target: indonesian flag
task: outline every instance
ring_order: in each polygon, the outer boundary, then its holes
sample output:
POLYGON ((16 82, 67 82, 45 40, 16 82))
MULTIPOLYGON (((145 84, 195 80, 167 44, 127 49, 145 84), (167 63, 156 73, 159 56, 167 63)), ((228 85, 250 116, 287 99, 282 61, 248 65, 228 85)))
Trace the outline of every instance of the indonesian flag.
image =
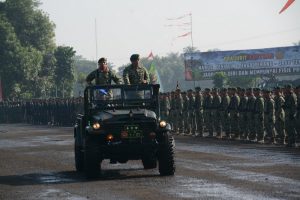
POLYGON ((279 13, 280 14, 288 8, 295 0, 288 0, 288 1, 285 5, 281 10, 279 13))
POLYGON ((152 51, 151 51, 147 58, 149 60, 153 60, 154 59, 154 55, 153 55, 152 51))
POLYGON ((3 100, 2 86, 1 77, 0 78, 0 102, 4 101, 3 100))

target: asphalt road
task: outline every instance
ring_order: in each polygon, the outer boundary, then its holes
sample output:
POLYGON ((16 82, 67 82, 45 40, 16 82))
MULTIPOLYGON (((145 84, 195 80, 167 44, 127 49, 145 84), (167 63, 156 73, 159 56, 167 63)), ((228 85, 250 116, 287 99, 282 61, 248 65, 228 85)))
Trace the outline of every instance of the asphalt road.
POLYGON ((131 161, 125 164, 109 164, 108 160, 102 163, 102 175, 99 179, 90 181, 84 178, 84 174, 76 173, 74 169, 73 142, 73 129, 53 127, 23 125, 25 124, 9 125, 0 125, 0 199, 20 199, 41 200, 56 199, 75 200, 98 199, 123 199, 127 200, 136 199, 170 200, 177 199, 286 199, 300 199, 300 149, 281 147, 283 146, 251 144, 246 144, 236 141, 223 141, 212 139, 195 138, 186 136, 176 136, 176 172, 174 176, 166 177, 159 176, 158 169, 144 170, 140 161, 131 161))

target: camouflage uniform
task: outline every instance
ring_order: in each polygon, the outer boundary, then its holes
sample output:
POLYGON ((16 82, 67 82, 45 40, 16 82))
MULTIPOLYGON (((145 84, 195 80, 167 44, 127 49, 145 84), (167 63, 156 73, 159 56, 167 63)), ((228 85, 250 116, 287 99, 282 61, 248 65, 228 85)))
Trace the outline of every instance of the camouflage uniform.
POLYGON ((229 138, 230 132, 230 118, 228 110, 228 107, 230 103, 230 97, 228 95, 227 90, 228 89, 224 88, 221 93, 221 103, 219 108, 220 112, 220 116, 222 127, 222 132, 223 130, 227 138, 229 138))
POLYGON ((173 90, 171 93, 170 100, 170 104, 169 119, 173 129, 174 130, 176 131, 174 127, 175 125, 176 113, 175 98, 175 93, 173 90))
POLYGON ((211 108, 212 110, 212 102, 213 98, 211 94, 210 95, 210 90, 211 89, 207 88, 205 90, 205 96, 203 101, 204 117, 204 121, 205 127, 207 130, 209 134, 209 136, 213 137, 213 126, 211 108))
POLYGON ((252 140, 256 140, 257 135, 256 137, 255 120, 255 110, 254 112, 255 106, 256 98, 253 94, 253 89, 251 88, 250 87, 247 91, 248 100, 247 103, 247 127, 248 139, 252 141, 252 140))
POLYGON ((166 94, 162 94, 161 96, 160 107, 161 120, 168 120, 169 116, 170 104, 168 97, 166 94))
POLYGON ((221 102, 221 98, 219 94, 218 93, 218 89, 216 88, 214 88, 213 91, 212 109, 213 128, 218 136, 216 137, 221 137, 221 121, 220 112, 219 110, 221 102))
POLYGON ((197 130, 199 134, 202 138, 203 134, 203 125, 204 121, 203 114, 203 97, 201 93, 201 88, 197 87, 199 88, 194 88, 196 89, 195 102, 195 107, 196 123, 197 130))
POLYGON ((96 69, 89 74, 86 79, 87 82, 90 83, 94 80, 96 85, 111 85, 111 81, 113 81, 117 84, 121 84, 122 82, 121 78, 117 76, 114 72, 109 70, 108 72, 104 72, 99 70, 100 69, 96 69))
POLYGON ((285 113, 286 115, 285 120, 286 130, 288 138, 288 142, 287 146, 292 146, 295 144, 296 134, 295 126, 296 120, 295 121, 297 102, 297 97, 293 91, 290 85, 286 87, 285 100, 285 105, 284 103, 285 113))
POLYGON ((238 108, 239 112, 239 134, 240 138, 245 139, 246 139, 248 134, 247 129, 247 123, 248 125, 247 116, 247 106, 248 98, 245 94, 245 89, 241 89, 240 92, 240 104, 238 108))
POLYGON ((187 96, 186 92, 182 92, 183 105, 182 112, 183 128, 183 132, 186 133, 187 133, 190 122, 189 123, 189 118, 188 114, 189 114, 188 110, 189 104, 189 98, 187 96))
POLYGON ((125 68, 123 72, 123 76, 124 84, 128 84, 126 85, 133 84, 142 84, 144 80, 148 82, 147 83, 149 82, 149 75, 147 69, 144 67, 139 65, 136 69, 131 63, 131 65, 125 68))
POLYGON ((180 90, 178 90, 176 91, 175 100, 175 111, 174 115, 175 113, 174 126, 174 130, 178 133, 183 133, 184 130, 183 129, 184 125, 183 124, 182 114, 183 104, 183 100, 181 95, 180 90))
POLYGON ((255 91, 256 100, 254 106, 254 113, 255 125, 257 138, 258 142, 263 143, 264 143, 264 135, 265 137, 264 130, 264 100, 262 96, 259 88, 256 88, 255 91))
POLYGON ((238 108, 240 103, 240 99, 238 95, 236 93, 236 89, 234 88, 232 88, 232 96, 228 108, 230 115, 230 121, 231 133, 232 137, 237 138, 239 135, 239 123, 238 125, 239 119, 239 115, 238 108))
POLYGON ((284 104, 285 104, 285 100, 280 91, 280 88, 276 88, 275 91, 274 104, 275 102, 275 127, 277 134, 276 142, 284 144, 286 136, 285 127, 285 112, 283 108, 284 104))
POLYGON ((268 141, 266 142, 275 142, 276 133, 275 132, 275 102, 272 97, 270 91, 265 91, 264 113, 264 122, 266 133, 266 137, 264 138, 268 141))
POLYGON ((195 134, 196 127, 195 126, 195 97, 193 96, 193 92, 192 90, 188 90, 188 100, 189 98, 188 105, 188 123, 189 121, 188 132, 190 134, 195 134))

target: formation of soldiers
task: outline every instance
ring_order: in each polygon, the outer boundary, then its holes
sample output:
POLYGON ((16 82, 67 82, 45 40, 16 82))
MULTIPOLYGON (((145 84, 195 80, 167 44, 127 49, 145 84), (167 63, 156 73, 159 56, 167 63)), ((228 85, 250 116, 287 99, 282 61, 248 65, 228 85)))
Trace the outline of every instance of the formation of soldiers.
MULTIPOLYGON (((176 134, 191 135, 199 137, 214 137, 223 139, 247 140, 252 142, 282 144, 289 146, 296 146, 300 139, 300 87, 292 88, 289 84, 284 88, 276 87, 273 91, 256 88, 224 88, 220 89, 214 88, 212 89, 206 88, 203 92, 199 86, 195 90, 181 91, 178 89, 169 93, 163 93, 160 98, 161 119, 166 120, 170 122, 176 134)), ((83 113, 83 99, 81 98, 51 99, 35 99, 28 101, 8 101, 0 102, 0 123, 25 123, 41 125, 69 126, 74 124, 77 113, 83 113)))
POLYGON ((277 87, 272 90, 262 90, 259 88, 250 88, 246 89, 240 88, 224 88, 220 89, 214 88, 212 89, 206 88, 203 92, 199 86, 194 90, 182 91, 179 89, 170 93, 163 93, 161 96, 161 118, 167 120, 171 123, 176 134, 191 135, 199 137, 205 137, 207 132, 209 137, 214 137, 222 139, 227 139, 244 140, 261 143, 269 143, 286 145, 290 147, 296 146, 300 138, 300 87, 294 88, 290 85, 285 86, 287 87, 281 88, 277 87))
POLYGON ((37 125, 46 125, 65 126, 69 126, 74 124, 76 117, 76 113, 83 113, 83 98, 69 98, 55 99, 57 98, 49 99, 33 99, 29 101, 6 101, 0 102, 0 123, 27 123, 37 125))

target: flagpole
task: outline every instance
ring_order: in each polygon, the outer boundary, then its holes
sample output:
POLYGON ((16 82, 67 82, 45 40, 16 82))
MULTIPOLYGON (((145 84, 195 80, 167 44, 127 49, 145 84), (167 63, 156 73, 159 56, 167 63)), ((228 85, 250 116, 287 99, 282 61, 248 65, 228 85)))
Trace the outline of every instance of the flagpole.
POLYGON ((193 31, 192 33, 193 29, 192 26, 193 28, 192 19, 192 13, 190 13, 190 21, 191 27, 190 25, 191 30, 190 28, 191 32, 190 30, 191 34, 191 40, 192 50, 193 48, 193 31))
MULTIPOLYGON (((191 27, 190 32, 191 32, 190 36, 191 34, 191 38, 192 52, 194 50, 193 47, 193 31, 192 33, 193 29, 192 18, 192 13, 190 13, 190 29, 191 27)), ((195 87, 195 80, 193 81, 194 83, 194 89, 195 87)))
MULTIPOLYGON (((96 49, 95 48, 96 52, 96 59, 95 59, 97 62, 98 54, 98 46, 97 31, 97 21, 95 17, 95 43, 96 47, 95 45, 96 49)), ((97 63, 96 66, 98 66, 97 63)))

